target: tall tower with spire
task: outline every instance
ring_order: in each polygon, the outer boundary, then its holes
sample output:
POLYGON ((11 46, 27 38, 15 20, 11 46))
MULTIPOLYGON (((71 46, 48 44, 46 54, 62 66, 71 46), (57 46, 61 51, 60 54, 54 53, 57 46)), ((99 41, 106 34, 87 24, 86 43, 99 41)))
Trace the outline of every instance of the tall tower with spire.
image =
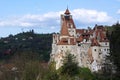
POLYGON ((76 34, 76 28, 74 22, 72 18, 72 15, 71 15, 69 10, 68 7, 63 15, 61 15, 61 31, 60 32, 61 36, 75 36, 76 34))
POLYGON ((74 21, 70 12, 68 8, 67 8, 64 13, 64 14, 61 15, 61 29, 59 34, 53 34, 52 53, 51 51, 50 59, 51 61, 55 61, 56 63, 56 69, 59 69, 62 65, 63 57, 67 55, 65 54, 68 53, 75 55, 73 56, 76 56, 76 59, 81 67, 87 67, 92 71, 97 71, 103 67, 102 64, 104 64, 105 57, 109 51, 109 42, 106 36, 106 32, 104 27, 100 25, 101 26, 96 25, 95 28, 91 29, 76 29, 76 27, 74 23, 74 21))

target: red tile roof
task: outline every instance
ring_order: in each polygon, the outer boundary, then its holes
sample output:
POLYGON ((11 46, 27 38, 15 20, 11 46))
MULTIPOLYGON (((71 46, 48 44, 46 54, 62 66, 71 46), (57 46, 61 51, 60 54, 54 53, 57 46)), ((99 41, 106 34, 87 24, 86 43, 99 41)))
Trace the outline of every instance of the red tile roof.
POLYGON ((77 40, 77 42, 82 42, 83 40, 83 36, 81 36, 75 40, 77 40))
POLYGON ((61 28, 61 36, 69 36, 67 25, 67 22, 65 21, 64 20, 61 28))
POLYGON ((98 30, 105 31, 105 27, 104 27, 101 25, 95 25, 94 29, 92 30, 98 30))
POLYGON ((69 20, 69 24, 70 23, 74 26, 72 27, 76 29, 76 27, 72 18, 69 20))
POLYGON ((76 33, 83 34, 84 33, 84 29, 76 29, 76 33))
POLYGON ((100 45, 96 39, 94 38, 90 41, 92 42, 91 45, 92 46, 100 46, 100 45))
POLYGON ((109 40, 107 38, 105 33, 101 32, 100 34, 101 40, 100 38, 100 42, 109 42, 109 40))
POLYGON ((93 34, 94 30, 91 30, 87 33, 92 34, 93 34))
POLYGON ((73 38, 62 38, 58 43, 57 45, 75 45, 76 43, 75 39, 73 38), (69 42, 69 40, 70 40, 70 41, 69 42))

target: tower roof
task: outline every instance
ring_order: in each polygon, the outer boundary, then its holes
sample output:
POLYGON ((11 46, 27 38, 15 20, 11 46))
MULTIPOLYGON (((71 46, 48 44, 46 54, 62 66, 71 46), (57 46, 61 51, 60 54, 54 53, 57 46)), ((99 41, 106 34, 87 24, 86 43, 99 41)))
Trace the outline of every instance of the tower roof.
POLYGON ((69 36, 68 30, 67 26, 66 21, 64 21, 61 28, 61 35, 64 36, 69 36))
POLYGON ((92 40, 91 46, 100 46, 100 45, 96 39, 94 37, 92 40))
POLYGON ((70 13, 69 9, 67 8, 64 14, 69 15, 70 13))

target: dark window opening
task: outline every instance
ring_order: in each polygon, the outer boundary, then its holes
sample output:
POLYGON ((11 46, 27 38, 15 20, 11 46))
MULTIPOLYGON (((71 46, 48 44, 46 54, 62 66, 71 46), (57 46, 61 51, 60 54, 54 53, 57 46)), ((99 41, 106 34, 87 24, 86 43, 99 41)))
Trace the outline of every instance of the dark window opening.
POLYGON ((106 49, 103 50, 106 51, 106 49))
POLYGON ((78 44, 78 46, 81 46, 81 44, 78 44))
POLYGON ((96 49, 93 50, 96 51, 96 49))
POLYGON ((65 16, 65 19, 68 20, 70 19, 70 16, 65 16))
POLYGON ((107 45, 107 43, 104 44, 107 45))

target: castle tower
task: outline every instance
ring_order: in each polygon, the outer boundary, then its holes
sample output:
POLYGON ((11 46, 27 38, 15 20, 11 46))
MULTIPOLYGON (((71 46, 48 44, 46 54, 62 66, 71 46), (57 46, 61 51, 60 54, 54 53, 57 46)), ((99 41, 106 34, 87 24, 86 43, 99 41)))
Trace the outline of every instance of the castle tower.
POLYGON ((76 28, 74 22, 72 18, 72 15, 71 15, 69 10, 68 7, 63 15, 61 15, 61 29, 60 33, 61 37, 75 36, 76 36, 76 28))

